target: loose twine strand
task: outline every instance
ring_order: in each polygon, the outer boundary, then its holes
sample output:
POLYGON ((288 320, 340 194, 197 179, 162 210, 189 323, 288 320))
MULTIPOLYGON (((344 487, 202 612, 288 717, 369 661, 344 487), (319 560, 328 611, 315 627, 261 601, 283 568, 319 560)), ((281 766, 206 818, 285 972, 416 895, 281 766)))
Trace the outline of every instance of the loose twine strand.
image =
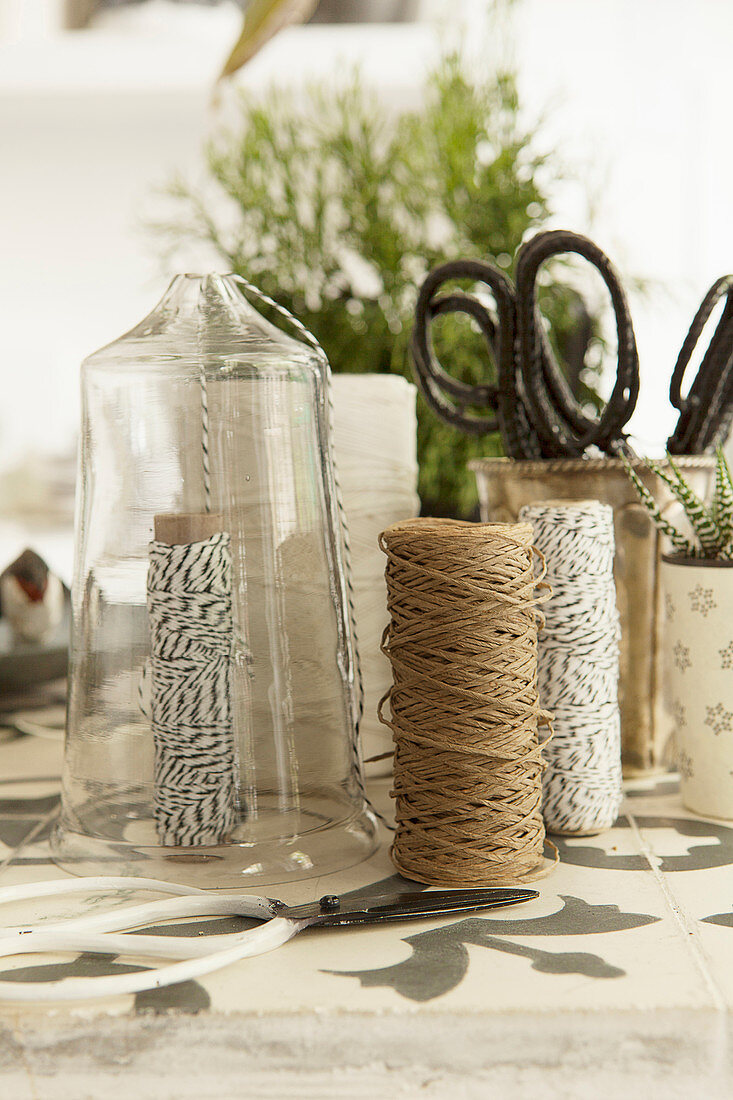
POLYGON ((448 886, 515 884, 537 876, 543 866, 544 827, 541 810, 542 747, 537 726, 549 726, 550 717, 539 705, 537 689, 537 633, 541 615, 537 605, 548 598, 548 585, 533 573, 532 527, 528 524, 491 525, 422 518, 391 525, 379 538, 385 555, 390 621, 381 644, 392 665, 393 684, 380 703, 380 719, 391 728, 395 745, 393 797, 395 801, 397 829, 391 853, 396 868, 408 877, 428 884, 448 886), (390 718, 383 712, 389 701, 390 718))
POLYGON ((210 457, 209 428, 209 414, 207 384, 204 366, 201 363, 199 380, 200 386, 202 433, 202 470, 205 506, 206 513, 211 513, 211 480, 210 457))
POLYGON ((342 581, 350 630, 347 631, 346 645, 349 668, 347 674, 352 684, 352 723, 350 729, 349 743, 352 763, 352 777, 362 798, 374 815, 389 829, 389 824, 371 803, 366 790, 360 740, 360 732, 364 711, 364 684, 361 669, 352 577, 350 532, 344 507, 338 471, 333 454, 334 424, 334 412, 330 365, 325 352, 316 338, 295 315, 241 276, 235 274, 234 279, 243 291, 270 307, 284 320, 289 323, 315 353, 321 365, 324 389, 323 400, 327 418, 328 450, 335 494, 333 519, 338 522, 341 537, 336 548, 337 560, 331 564, 337 575, 335 579, 342 581))
POLYGON ((548 831, 571 835, 592 835, 612 826, 618 816, 622 795, 620 728, 618 693, 620 631, 613 573, 614 551, 613 508, 597 501, 537 503, 521 509, 520 520, 532 523, 535 542, 544 555, 553 595, 546 609, 546 626, 539 641, 538 678, 541 703, 553 711, 553 740, 546 753, 548 767, 543 780, 544 819, 548 831))

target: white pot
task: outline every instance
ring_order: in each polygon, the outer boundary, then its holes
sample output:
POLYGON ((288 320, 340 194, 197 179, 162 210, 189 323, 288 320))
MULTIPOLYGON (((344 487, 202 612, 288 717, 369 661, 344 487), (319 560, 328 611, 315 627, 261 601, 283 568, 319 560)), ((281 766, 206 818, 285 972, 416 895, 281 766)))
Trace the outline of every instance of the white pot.
POLYGON ((661 566, 661 576, 664 593, 666 625, 667 689, 676 729, 682 800, 688 808, 700 816, 733 819, 733 564, 664 557, 661 566))

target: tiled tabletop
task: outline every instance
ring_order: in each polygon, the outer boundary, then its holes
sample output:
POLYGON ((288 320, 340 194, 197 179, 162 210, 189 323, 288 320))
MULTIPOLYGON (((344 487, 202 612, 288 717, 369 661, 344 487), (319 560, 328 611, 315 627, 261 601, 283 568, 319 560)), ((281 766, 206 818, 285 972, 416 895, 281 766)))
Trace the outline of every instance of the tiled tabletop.
MULTIPOLYGON (((0 1005, 0 1097, 9 1100, 97 1100, 101 1095, 148 1097, 374 1097, 586 1096, 598 1085, 603 1096, 733 1096, 731 1009, 733 1005, 733 826, 694 819, 681 806, 674 776, 630 784, 619 824, 602 837, 562 842, 560 865, 540 883, 539 900, 491 914, 303 934, 276 952, 240 963, 199 981, 113 1000, 56 1006, 0 1005)), ((57 807, 60 741, 6 733, 0 744, 0 886, 62 876, 50 860, 47 840, 57 807)), ((290 902, 358 890, 378 881, 387 889, 405 884, 391 869, 385 844, 370 861, 341 874, 264 891, 290 902)), ((0 963, 1 977, 43 981, 52 976, 112 973, 122 965, 109 957, 87 955, 43 962, 30 956, 0 963)), ((37 918, 41 913, 7 906, 0 923, 37 918)), ((242 926, 234 918, 207 922, 216 932, 242 926)), ((385 806, 388 786, 382 780, 371 793, 385 806)), ((53 913, 80 911, 76 897, 53 913)))

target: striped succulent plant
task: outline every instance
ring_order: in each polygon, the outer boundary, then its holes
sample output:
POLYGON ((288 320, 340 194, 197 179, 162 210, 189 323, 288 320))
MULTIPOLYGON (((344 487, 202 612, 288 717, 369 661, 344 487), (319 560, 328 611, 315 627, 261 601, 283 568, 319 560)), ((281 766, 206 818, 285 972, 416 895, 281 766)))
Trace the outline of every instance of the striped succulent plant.
POLYGON ((697 496, 684 479, 672 456, 667 455, 667 464, 650 461, 646 464, 669 488, 684 510, 693 532, 689 538, 663 516, 654 497, 627 459, 622 456, 629 476, 656 526, 670 541, 676 553, 688 557, 733 561, 733 482, 722 448, 718 446, 713 497, 707 505, 697 496))

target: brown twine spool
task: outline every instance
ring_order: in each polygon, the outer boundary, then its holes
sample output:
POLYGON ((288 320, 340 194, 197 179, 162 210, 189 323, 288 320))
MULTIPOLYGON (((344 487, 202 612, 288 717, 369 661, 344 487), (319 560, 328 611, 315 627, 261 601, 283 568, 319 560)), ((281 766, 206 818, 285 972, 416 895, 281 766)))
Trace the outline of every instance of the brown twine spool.
POLYGON ((392 729, 395 746, 394 773, 397 830, 391 852, 393 863, 404 876, 433 885, 450 886, 515 884, 535 876, 543 864, 544 829, 541 811, 542 748, 537 725, 549 725, 549 717, 539 706, 537 688, 537 630, 542 617, 537 605, 546 595, 547 586, 534 574, 531 524, 483 524, 422 518, 394 524, 381 533, 379 543, 388 559, 386 569, 390 623, 384 634, 382 648, 392 664, 393 686, 380 703, 380 719, 392 729), (382 713, 389 700, 391 720, 382 713))

